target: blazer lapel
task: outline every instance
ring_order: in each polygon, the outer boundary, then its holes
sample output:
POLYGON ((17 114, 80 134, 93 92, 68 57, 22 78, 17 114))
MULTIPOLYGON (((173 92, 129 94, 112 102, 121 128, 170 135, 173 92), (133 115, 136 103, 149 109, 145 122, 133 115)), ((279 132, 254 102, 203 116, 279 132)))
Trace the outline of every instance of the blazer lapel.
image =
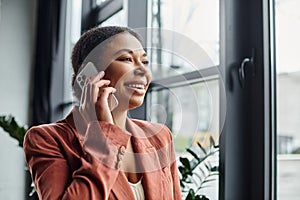
POLYGON ((162 171, 158 170, 154 172, 145 173, 143 174, 143 178, 142 183, 144 188, 145 196, 147 200, 152 200, 163 199, 163 194, 162 187, 163 187, 161 179, 161 172, 162 171))
POLYGON ((129 200, 134 200, 133 192, 132 191, 129 184, 127 179, 125 175, 120 171, 116 181, 112 189, 112 192, 115 194, 116 198, 116 199, 129 200))
POLYGON ((133 146, 140 161, 139 169, 143 174, 142 184, 144 189, 146 200, 152 200, 163 199, 162 170, 161 171, 160 161, 156 149, 148 140, 149 133, 147 133, 141 128, 128 118, 127 120, 127 124, 129 131, 133 134, 132 140, 133 146))

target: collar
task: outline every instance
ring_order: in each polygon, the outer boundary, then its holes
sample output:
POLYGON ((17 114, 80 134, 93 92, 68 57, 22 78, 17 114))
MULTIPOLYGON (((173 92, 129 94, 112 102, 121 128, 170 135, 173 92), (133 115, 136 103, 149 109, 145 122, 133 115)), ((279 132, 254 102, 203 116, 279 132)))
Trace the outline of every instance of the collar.
MULTIPOLYGON (((156 149, 152 143, 150 142, 149 137, 153 136, 160 128, 148 122, 143 121, 139 120, 131 119, 127 117, 126 121, 128 130, 132 135, 131 139, 136 152, 138 154, 141 161, 141 166, 144 170, 142 183, 146 197, 150 200, 163 199, 162 193, 163 195, 162 187, 163 189, 162 180, 162 171, 160 166, 159 157, 157 153, 156 149)), ((74 133, 79 137, 80 141, 83 141, 87 125, 83 119, 80 114, 77 106, 75 106, 66 117, 65 119, 68 124, 75 130, 74 133)), ((115 183, 111 191, 116 195, 117 199, 132 200, 134 197, 127 179, 125 175, 120 171, 115 183)))
POLYGON ((83 141, 85 134, 86 128, 87 130, 87 125, 85 121, 81 116, 79 112, 79 110, 77 106, 74 106, 72 110, 70 112, 66 117, 65 120, 71 127, 74 131, 74 133, 77 133, 78 138, 79 136, 80 141, 83 141))

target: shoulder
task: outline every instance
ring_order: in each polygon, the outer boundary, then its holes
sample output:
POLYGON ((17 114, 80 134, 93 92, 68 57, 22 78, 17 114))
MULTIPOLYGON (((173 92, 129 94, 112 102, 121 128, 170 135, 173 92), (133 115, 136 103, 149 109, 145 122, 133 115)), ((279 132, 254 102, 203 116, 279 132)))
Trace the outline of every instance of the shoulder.
POLYGON ((163 124, 146 121, 144 120, 132 119, 133 123, 134 123, 143 130, 149 139, 150 140, 158 140, 164 143, 172 141, 172 134, 170 130, 167 126, 163 124))
POLYGON ((34 145, 46 143, 56 143, 60 138, 68 136, 70 132, 70 129, 65 122, 61 121, 55 123, 45 124, 40 125, 31 127, 26 133, 25 137, 24 138, 24 148, 28 145, 34 145))
POLYGON ((144 130, 164 132, 169 132, 170 134, 170 131, 168 127, 166 125, 158 123, 151 122, 143 120, 135 119, 131 119, 133 123, 134 123, 141 128, 145 129, 144 130))
POLYGON ((167 127, 163 124, 157 123, 144 120, 136 119, 130 119, 137 125, 143 127, 149 126, 158 127, 167 127))

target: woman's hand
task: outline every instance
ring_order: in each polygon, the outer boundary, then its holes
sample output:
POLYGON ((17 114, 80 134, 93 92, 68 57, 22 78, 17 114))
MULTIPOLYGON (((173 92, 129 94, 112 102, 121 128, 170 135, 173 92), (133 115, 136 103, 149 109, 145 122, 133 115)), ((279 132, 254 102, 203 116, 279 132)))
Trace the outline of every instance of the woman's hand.
POLYGON ((79 111, 82 116, 86 121, 88 123, 91 121, 97 120, 100 121, 105 121, 114 124, 111 112, 109 106, 108 101, 110 97, 110 95, 116 91, 116 89, 112 87, 108 87, 111 81, 102 79, 104 76, 104 71, 101 71, 101 72, 94 76, 90 78, 86 79, 86 81, 82 91, 81 98, 79 106, 79 111))

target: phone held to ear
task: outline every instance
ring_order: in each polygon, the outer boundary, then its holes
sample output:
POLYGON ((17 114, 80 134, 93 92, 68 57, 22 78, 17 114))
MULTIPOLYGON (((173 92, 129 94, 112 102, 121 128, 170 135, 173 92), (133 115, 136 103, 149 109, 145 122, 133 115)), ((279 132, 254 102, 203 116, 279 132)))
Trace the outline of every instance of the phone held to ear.
MULTIPOLYGON (((97 74, 98 72, 95 66, 92 62, 88 62, 86 66, 80 71, 76 78, 76 81, 77 83, 80 87, 82 89, 84 85, 86 78, 88 78, 97 74)), ((118 105, 118 101, 114 94, 111 94, 109 100, 109 107, 111 111, 115 109, 118 105)))

